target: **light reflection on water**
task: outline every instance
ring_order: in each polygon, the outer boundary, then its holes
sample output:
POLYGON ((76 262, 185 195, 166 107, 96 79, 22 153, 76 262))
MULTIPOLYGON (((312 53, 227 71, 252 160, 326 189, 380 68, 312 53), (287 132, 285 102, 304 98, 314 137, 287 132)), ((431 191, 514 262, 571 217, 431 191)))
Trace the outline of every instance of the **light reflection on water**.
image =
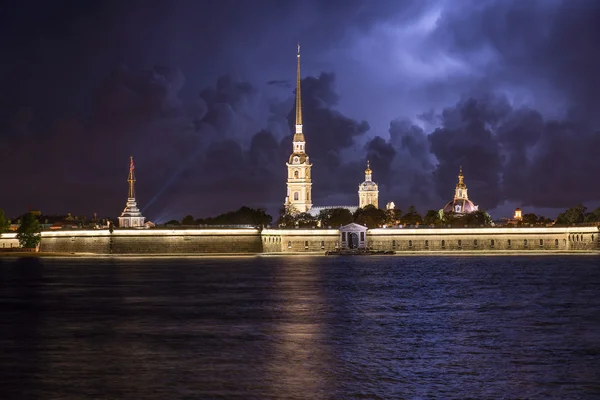
POLYGON ((600 392, 600 265, 598 257, 541 257, 437 258, 415 257, 317 257, 197 259, 88 259, 0 260, 0 398, 71 399, 117 398, 121 399, 224 398, 230 399, 447 398, 598 398, 600 392))

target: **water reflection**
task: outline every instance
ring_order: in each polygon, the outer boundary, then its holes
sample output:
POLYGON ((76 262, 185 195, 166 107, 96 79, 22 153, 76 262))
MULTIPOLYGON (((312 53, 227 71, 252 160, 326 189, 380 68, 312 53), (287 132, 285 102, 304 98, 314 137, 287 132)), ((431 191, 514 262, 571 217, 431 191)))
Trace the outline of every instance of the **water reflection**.
POLYGON ((124 399, 219 398, 233 399, 430 398, 597 398, 600 366, 599 349, 600 270, 597 257, 459 258, 380 257, 346 258, 259 257, 252 259, 86 259, 5 261, 0 266, 0 378, 2 398, 68 399, 120 398, 124 399))

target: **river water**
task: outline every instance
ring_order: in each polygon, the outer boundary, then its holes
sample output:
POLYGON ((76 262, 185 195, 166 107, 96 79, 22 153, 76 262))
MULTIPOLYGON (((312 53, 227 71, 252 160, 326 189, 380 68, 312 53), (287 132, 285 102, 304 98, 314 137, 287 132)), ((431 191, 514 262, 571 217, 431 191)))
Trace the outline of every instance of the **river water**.
POLYGON ((0 399, 15 399, 461 399, 600 399, 600 258, 592 256, 460 257, 288 257, 208 258, 0 259, 0 399))

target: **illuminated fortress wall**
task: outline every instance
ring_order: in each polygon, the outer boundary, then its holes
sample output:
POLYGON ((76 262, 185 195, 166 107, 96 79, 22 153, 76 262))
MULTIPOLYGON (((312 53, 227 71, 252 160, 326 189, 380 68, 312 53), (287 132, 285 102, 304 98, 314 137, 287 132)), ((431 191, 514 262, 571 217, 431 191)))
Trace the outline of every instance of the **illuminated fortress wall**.
MULTIPOLYGON (((105 230, 43 232, 40 251, 50 253, 133 254, 199 254, 316 253, 337 249, 341 240, 338 229, 266 229, 262 231, 251 229, 199 229, 177 230, 152 229, 148 230, 115 230, 113 234, 105 230)), ((476 251, 521 251, 600 251, 599 227, 543 228, 413 229, 372 229, 367 231, 367 245, 370 249, 397 252, 476 251)), ((5 233, 0 236, 0 250, 19 246, 14 233, 5 233)))
POLYGON ((294 252, 292 253, 303 252, 323 252, 336 249, 339 245, 339 231, 335 229, 266 229, 262 231, 263 249, 265 253, 294 252))
MULTIPOLYGON (((599 227, 550 227, 548 228, 505 228, 447 229, 404 229, 400 228, 372 229, 367 231, 367 245, 371 250, 393 251, 397 252, 412 251, 432 252, 439 251, 591 251, 600 251, 599 227)), ((309 252, 333 250, 339 245, 339 230, 297 229, 273 230, 266 229, 262 234, 264 253, 281 252, 309 252)))
MULTIPOLYGON (((40 252, 53 253, 82 253, 105 254, 155 254, 230 253, 262 253, 262 247, 260 233, 257 229, 210 229, 166 230, 155 229, 153 230, 115 230, 112 234, 107 230, 71 231, 43 232, 40 248, 40 252)), ((3 234, 0 240, 0 249, 4 245, 18 247, 18 243, 14 237, 15 233, 3 234)))

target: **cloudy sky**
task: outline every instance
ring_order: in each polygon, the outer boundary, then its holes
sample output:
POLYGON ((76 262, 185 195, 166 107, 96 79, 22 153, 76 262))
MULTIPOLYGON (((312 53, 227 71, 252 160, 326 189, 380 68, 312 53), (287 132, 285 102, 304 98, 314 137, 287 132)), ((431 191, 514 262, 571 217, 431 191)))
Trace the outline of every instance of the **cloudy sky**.
POLYGON ((414 203, 421 212, 442 207, 452 196, 459 165, 463 166, 471 199, 497 218, 510 215, 515 206, 549 215, 580 202, 596 208, 600 199, 600 2, 592 0, 344 0, 262 1, 137 0, 93 2, 20 0, 5 6, 0 18, 1 44, 0 139, 2 180, 0 206, 10 215, 18 215, 31 207, 49 214, 64 213, 117 216, 126 203, 129 155, 135 156, 138 201, 148 219, 159 222, 189 214, 202 217, 248 205, 276 212, 285 197, 286 160, 290 153, 293 118, 296 42, 301 42, 305 133, 313 167, 313 197, 315 205, 355 204, 367 158, 371 160, 374 180, 380 184, 380 207, 393 200, 401 210, 414 203))

